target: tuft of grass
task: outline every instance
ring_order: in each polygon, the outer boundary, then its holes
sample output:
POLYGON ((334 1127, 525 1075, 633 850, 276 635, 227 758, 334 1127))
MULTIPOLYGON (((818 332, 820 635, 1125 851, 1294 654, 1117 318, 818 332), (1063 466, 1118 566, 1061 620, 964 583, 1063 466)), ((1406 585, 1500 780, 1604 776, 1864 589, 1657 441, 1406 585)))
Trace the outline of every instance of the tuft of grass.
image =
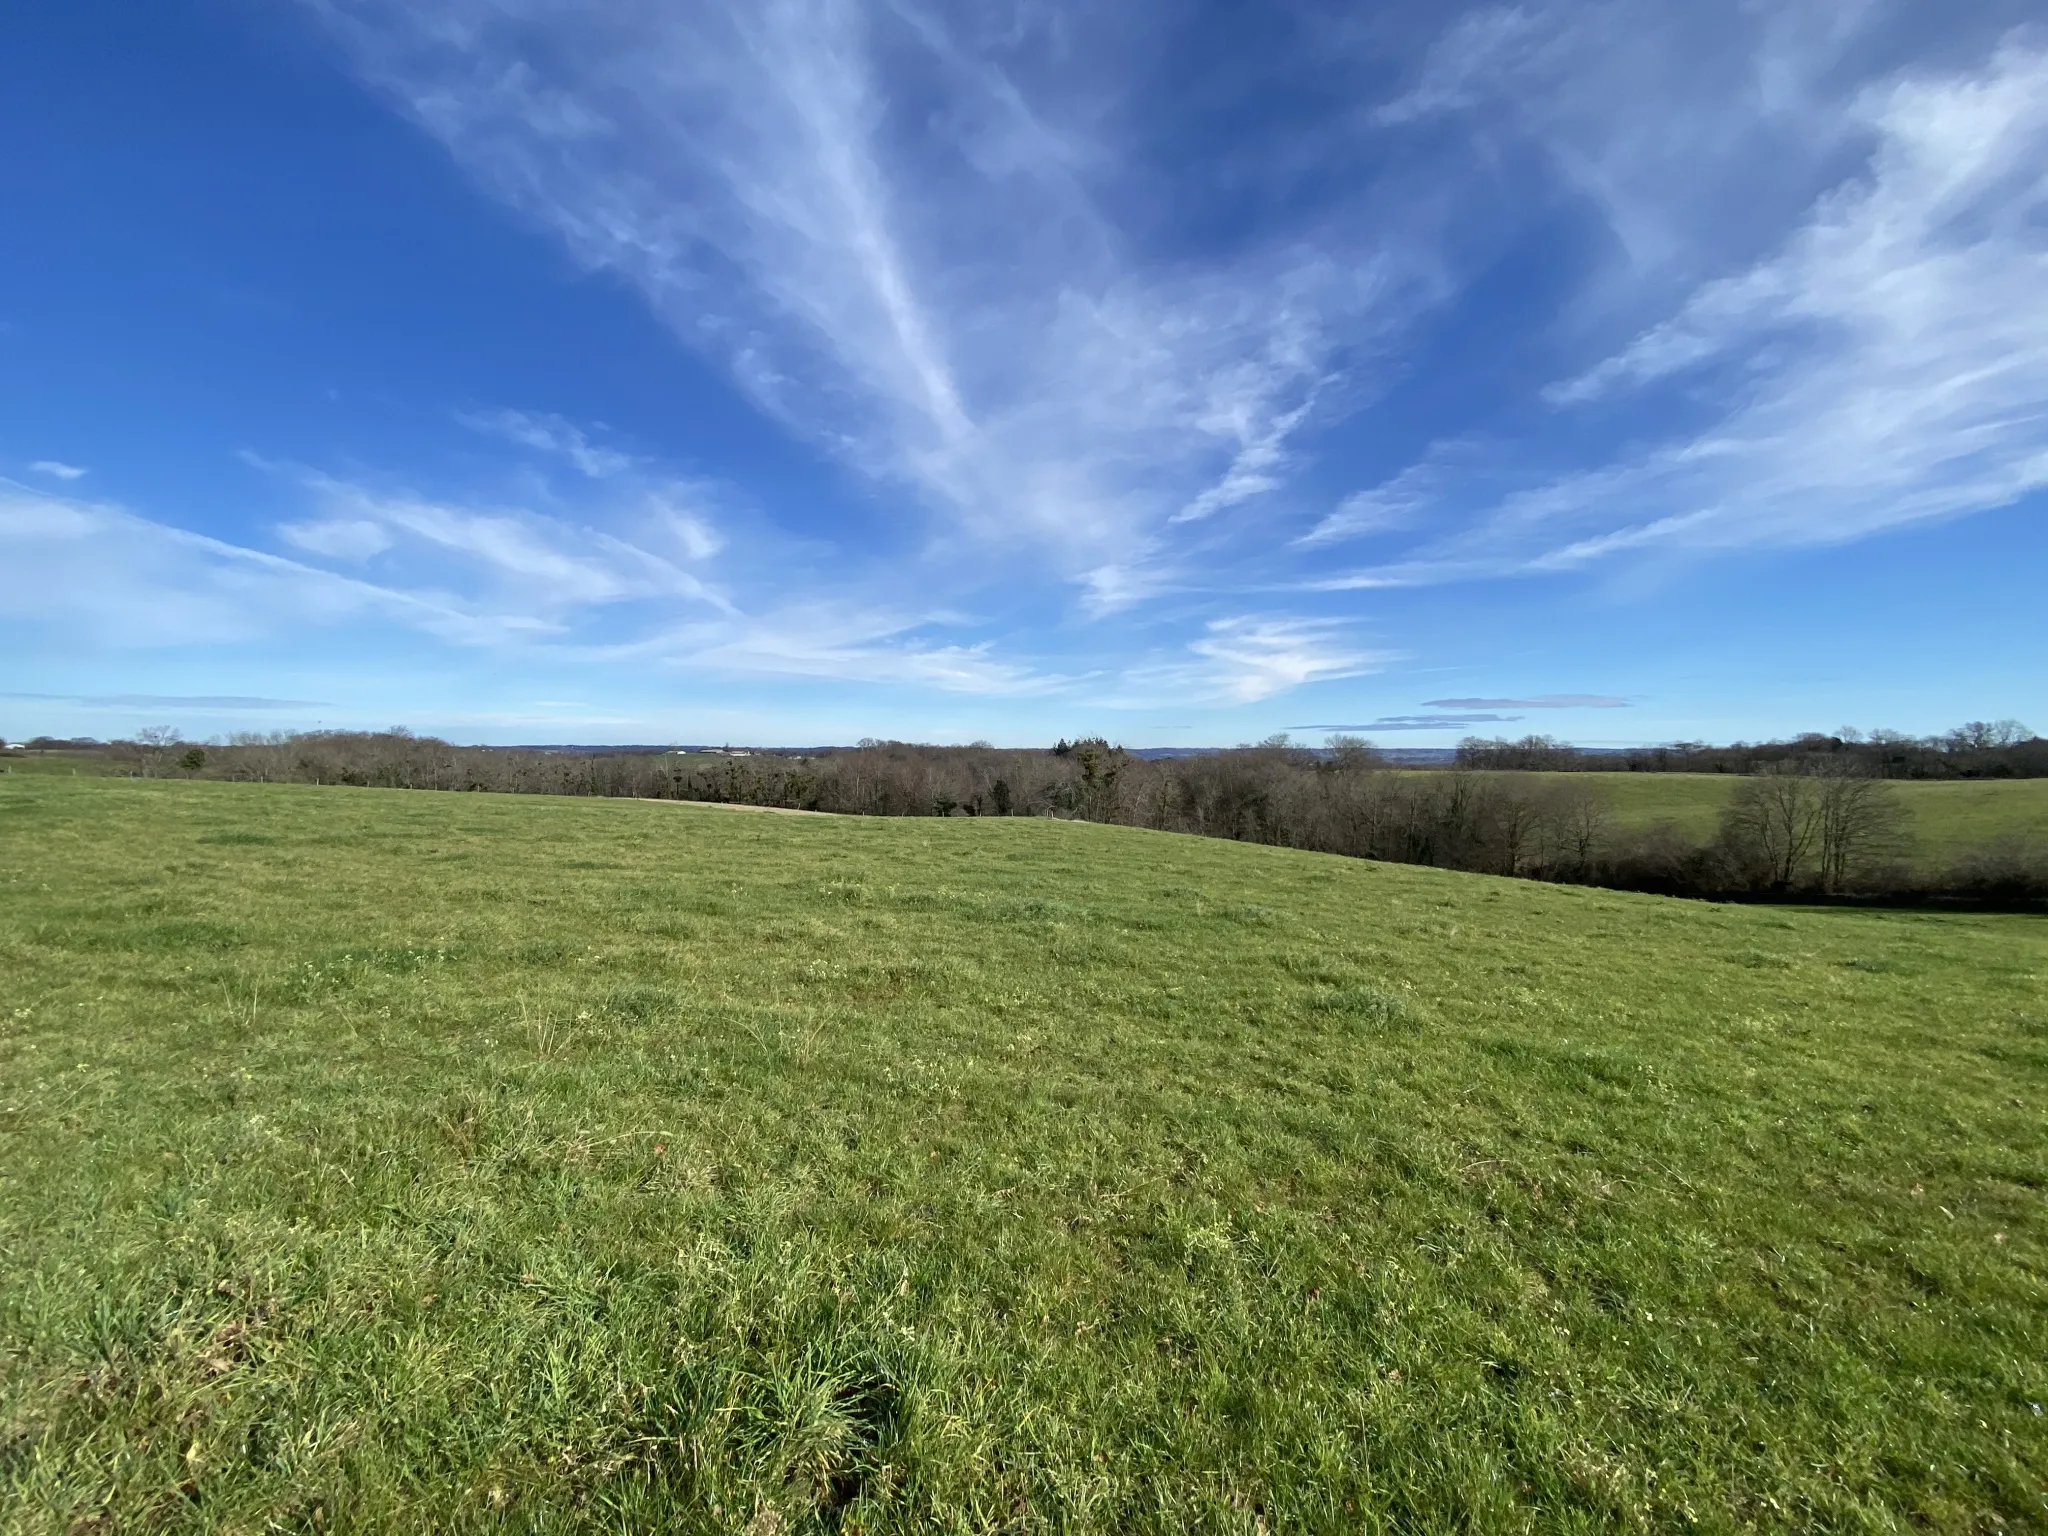
POLYGON ((842 1531, 2017 1530, 2048 1526, 2047 926, 2029 916, 1739 908, 1522 883, 1081 824, 778 817, 682 805, 23 775, 0 780, 0 1518, 7 1531, 508 1530, 842 1531))
POLYGON ((1422 1019, 1416 1009, 1403 997, 1371 986, 1351 986, 1319 991, 1310 998, 1310 1008, 1384 1030, 1412 1030, 1421 1028, 1422 1019))

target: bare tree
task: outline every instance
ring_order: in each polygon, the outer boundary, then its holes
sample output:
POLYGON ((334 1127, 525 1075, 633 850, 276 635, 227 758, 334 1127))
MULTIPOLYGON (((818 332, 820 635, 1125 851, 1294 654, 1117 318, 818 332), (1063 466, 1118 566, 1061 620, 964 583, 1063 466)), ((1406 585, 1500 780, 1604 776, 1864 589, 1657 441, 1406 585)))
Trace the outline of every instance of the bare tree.
POLYGON ((1969 721, 1940 738, 1941 745, 1950 752, 1987 751, 2012 746, 2029 739, 2031 734, 2027 726, 2016 719, 2007 718, 1996 721, 1969 721))
POLYGON ((1384 767, 1384 761, 1372 741, 1354 735, 1334 734, 1327 738, 1326 747, 1329 767, 1341 772, 1355 772, 1384 767))
POLYGON ((1497 850, 1499 873, 1511 876, 1519 874, 1547 828, 1548 808, 1546 797, 1521 783, 1502 782, 1485 786, 1488 831, 1497 850))
POLYGON ((1586 766, 1577 750, 1565 742, 1545 735, 1532 734, 1520 739, 1465 737, 1456 748, 1456 763, 1460 768, 1491 770, 1560 771, 1586 766))
POLYGON ((143 727, 137 734, 138 758, 144 777, 155 777, 161 772, 168 757, 179 743, 181 734, 177 728, 166 726, 143 727))
POLYGON ((1884 780, 1856 774, 1838 773, 1820 777, 1815 812, 1817 853, 1822 890, 1836 894, 1848 888, 1853 877, 1876 858, 1901 851, 1905 840, 1905 816, 1895 788, 1884 780))
POLYGON ((1609 839, 1613 820, 1611 804, 1607 795, 1589 783, 1579 780, 1555 784, 1545 795, 1546 860, 1557 874, 1580 879, 1591 873, 1609 839))
POLYGON ((1739 783, 1722 818, 1722 841, 1755 884, 1780 890, 1790 887, 1804 870, 1819 834, 1819 797, 1816 778, 1790 764, 1772 764, 1739 783))

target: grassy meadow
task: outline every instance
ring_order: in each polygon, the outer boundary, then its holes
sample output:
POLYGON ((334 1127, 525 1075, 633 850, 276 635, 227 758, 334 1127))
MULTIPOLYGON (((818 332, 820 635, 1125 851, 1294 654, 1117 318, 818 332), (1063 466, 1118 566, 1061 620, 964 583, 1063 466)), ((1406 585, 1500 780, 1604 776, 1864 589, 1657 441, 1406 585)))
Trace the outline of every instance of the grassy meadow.
POLYGON ((39 776, 78 777, 99 777, 127 774, 130 770, 128 765, 105 756, 78 754, 47 754, 38 752, 0 755, 0 773, 39 776))
MULTIPOLYGON (((1917 860, 1939 862, 1963 850, 2009 836, 2048 838, 2048 779, 1891 780, 1905 814, 1917 860)), ((1668 820, 1697 842, 1711 839, 1741 775, 1619 772, 1530 775, 1550 781, 1595 783, 1611 803, 1617 827, 1639 828, 1668 820)))
MULTIPOLYGON (((2048 840, 2048 779, 1891 780, 1906 816, 1910 861, 1930 869, 1943 867, 1964 852, 2008 837, 2048 840)), ((1694 842, 1710 842, 1741 776, 1715 773, 1516 772, 1505 774, 1507 778, 1594 786, 1609 801, 1616 829, 1639 830, 1667 821, 1694 842)), ((132 771, 129 762, 115 757, 72 754, 25 754, 0 757, 0 774, 67 777, 125 776, 132 771)), ((719 764, 727 759, 709 754, 690 754, 675 761, 696 765, 719 764)), ((173 766, 166 776, 188 777, 173 766)), ((1444 770, 1424 769, 1401 772, 1434 773, 1444 770)))
POLYGON ((288 1531, 1991 1531, 2048 1529, 2048 922, 2033 916, 1723 906, 1511 881, 1074 822, 831 818, 675 804, 19 774, 0 778, 0 1528, 11 1532, 288 1531))

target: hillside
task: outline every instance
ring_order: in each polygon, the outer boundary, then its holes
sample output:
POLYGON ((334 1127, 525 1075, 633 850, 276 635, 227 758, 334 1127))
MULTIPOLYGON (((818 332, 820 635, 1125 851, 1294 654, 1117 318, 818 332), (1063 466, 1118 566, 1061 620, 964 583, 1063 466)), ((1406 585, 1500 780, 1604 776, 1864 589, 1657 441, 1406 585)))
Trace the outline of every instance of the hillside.
POLYGON ((2015 1529, 2048 1525, 2048 925, 2033 917, 1734 907, 1543 885, 1044 818, 833 818, 627 801, 19 775, 0 780, 0 1519, 6 1530, 488 1529, 886 1530, 2015 1529))
MULTIPOLYGON (((2048 779, 1891 780, 1906 815, 1916 859, 1937 864, 1962 850, 2008 836, 2048 838, 2048 779)), ((1527 774, 1547 781, 1595 784, 1610 800, 1618 826, 1641 828, 1666 819, 1698 841, 1713 837, 1719 816, 1742 777, 1737 774, 1617 773, 1527 774)))
MULTIPOLYGON (((1085 759, 1040 752, 880 744, 875 752, 838 751, 813 766, 772 753, 668 753, 464 748, 410 736, 341 733, 295 738, 291 745, 204 749, 203 778, 424 788, 479 788, 565 794, 727 801, 921 817, 958 812, 1056 814, 1498 872, 1506 868, 1505 852, 1483 828, 1502 808, 1467 807, 1473 814, 1412 846, 1376 847, 1361 826, 1428 822, 1441 808, 1426 791, 1446 786, 1443 770, 1399 768, 1388 774, 1318 775, 1314 756, 1260 751, 1200 754, 1174 759, 1142 754, 1119 771, 1115 794, 1090 793, 1085 759), (1401 805, 1402 791, 1424 790, 1417 804, 1401 805)), ((1903 814, 1903 842, 1876 861, 1938 888, 1958 865, 2002 843, 2048 847, 2048 778, 1885 780, 1903 814)), ((1721 773, 1477 771, 1467 779, 1500 801, 1562 799, 1590 789, 1606 806, 1606 872, 1591 882, 1629 886, 1628 847, 1638 833, 1668 823, 1692 846, 1709 844, 1744 774, 1721 773)), ((126 752, 7 755, 0 775, 72 777, 124 776, 137 771, 140 759, 126 752)), ((188 779, 196 775, 167 758, 158 776, 188 779)), ((1587 872, 1567 860, 1552 876, 1579 880, 1587 872)), ((1652 878, 1648 889, 1671 889, 1668 881, 1652 878)))

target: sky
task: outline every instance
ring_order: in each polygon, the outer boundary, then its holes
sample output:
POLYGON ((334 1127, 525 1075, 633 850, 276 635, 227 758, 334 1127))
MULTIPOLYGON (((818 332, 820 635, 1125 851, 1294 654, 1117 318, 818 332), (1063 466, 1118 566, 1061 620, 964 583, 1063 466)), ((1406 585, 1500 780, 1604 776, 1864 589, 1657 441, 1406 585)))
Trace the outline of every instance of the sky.
POLYGON ((1406 748, 1535 731, 1594 746, 2015 717, 2048 731, 2048 27, 2037 2, 1538 0, 1512 5, 853 0, 69 0, 11 16, 0 94, 0 736, 406 727, 471 742, 843 744, 865 736, 1025 745, 1095 733, 1135 746, 1210 745, 1345 731, 1406 748))

